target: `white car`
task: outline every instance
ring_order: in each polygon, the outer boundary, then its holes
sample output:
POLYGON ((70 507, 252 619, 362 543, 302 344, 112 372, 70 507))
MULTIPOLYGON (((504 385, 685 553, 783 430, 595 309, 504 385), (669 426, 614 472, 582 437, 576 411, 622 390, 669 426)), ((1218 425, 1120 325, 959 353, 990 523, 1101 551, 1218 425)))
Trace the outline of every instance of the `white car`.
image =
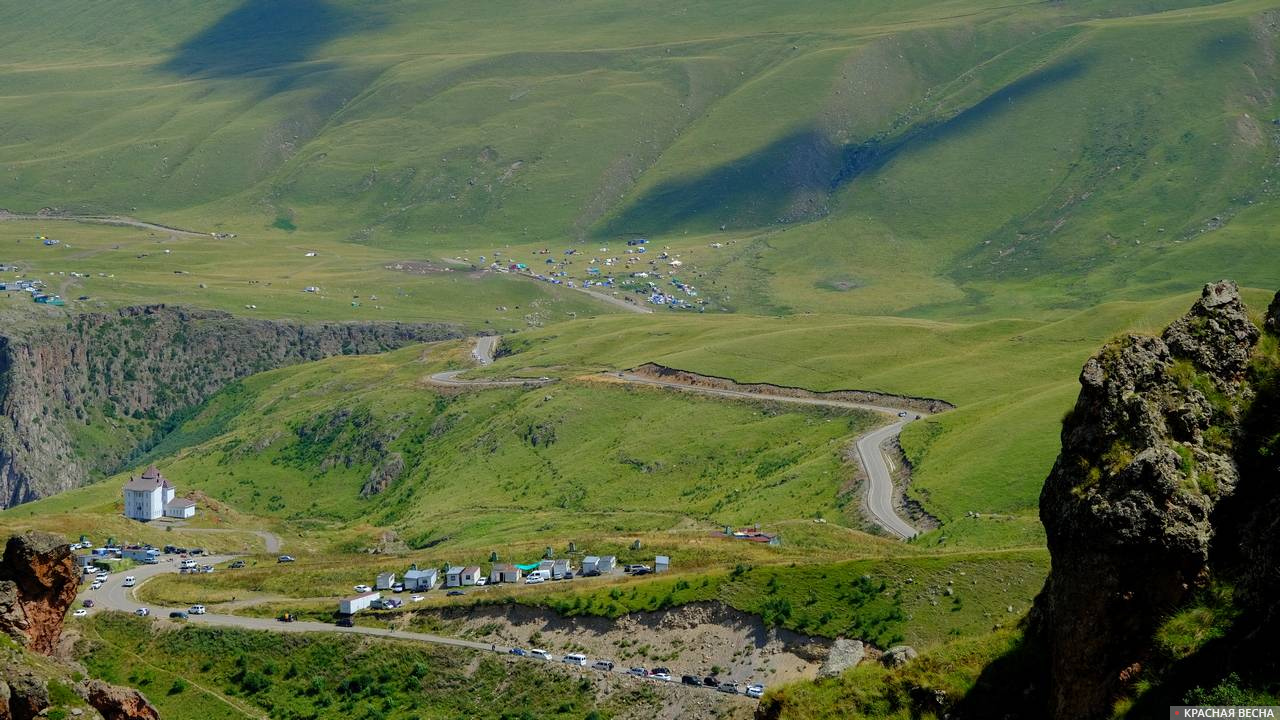
POLYGON ((134 576, 127 576, 124 578, 123 585, 125 587, 134 587, 136 584, 136 580, 134 576))
POLYGON ((415 603, 424 601, 425 597, 421 595, 412 595, 410 598, 411 602, 415 603))
POLYGON ((666 672, 656 672, 649 675, 650 678, 656 680, 660 681, 669 682, 673 680, 672 676, 666 672))
POLYGON ((99 581, 96 581, 90 585, 90 590, 97 590, 102 587, 103 583, 99 581))
POLYGON ((554 658, 543 649, 532 649, 529 653, 531 657, 544 660, 551 660, 554 658))
POLYGON ((539 584, 545 581, 541 576, 536 575, 532 575, 527 577, 525 581, 526 584, 539 584))
POLYGON ((109 573, 100 573, 96 576, 96 580, 100 582, 104 582, 109 579, 109 573))
POLYGON ((73 616, 78 618, 82 617, 86 617, 88 613, 86 609, 82 608, 77 609, 73 612, 73 616))
POLYGON ((488 579, 483 577, 477 579, 476 584, 478 586, 483 586, 487 585, 488 579))
POLYGON ((746 695, 751 698, 761 698, 765 690, 764 686, 760 684, 750 684, 746 690, 746 695))
POLYGON ((135 610, 135 615, 142 617, 148 616, 150 614, 148 608, 142 607, 135 610))
POLYGON ((372 591, 371 587, 365 584, 354 585, 354 591, 358 593, 367 593, 372 591))
POLYGON ((196 615, 201 615, 206 614, 206 607, 200 604, 190 606, 189 614, 196 615))

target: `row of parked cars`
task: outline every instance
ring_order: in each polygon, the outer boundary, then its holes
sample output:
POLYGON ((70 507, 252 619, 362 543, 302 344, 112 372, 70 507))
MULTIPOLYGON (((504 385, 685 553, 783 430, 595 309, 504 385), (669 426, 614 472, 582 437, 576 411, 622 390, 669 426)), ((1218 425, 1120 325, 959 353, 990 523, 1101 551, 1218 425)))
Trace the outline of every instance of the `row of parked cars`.
MULTIPOLYGON (((752 698, 760 698, 766 689, 760 684, 751 684, 746 686, 745 690, 737 683, 722 681, 711 675, 701 678, 690 675, 681 675, 680 680, 681 684, 711 688, 730 694, 744 694, 752 698)), ((615 664, 608 660, 597 660, 592 662, 582 653, 568 653, 561 658, 562 663, 579 667, 589 667, 600 672, 615 672, 615 664)), ((666 682, 674 682, 675 678, 669 668, 659 667, 648 669, 641 667, 633 667, 626 671, 628 675, 666 682)), ((509 654, 554 662, 555 656, 542 649, 525 650, 515 647, 510 649, 509 654)))

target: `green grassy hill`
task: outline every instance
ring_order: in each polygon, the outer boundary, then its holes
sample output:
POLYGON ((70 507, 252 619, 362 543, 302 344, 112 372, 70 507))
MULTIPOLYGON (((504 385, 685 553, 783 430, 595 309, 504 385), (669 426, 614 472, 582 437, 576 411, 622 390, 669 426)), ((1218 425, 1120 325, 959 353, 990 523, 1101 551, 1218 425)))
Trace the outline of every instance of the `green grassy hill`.
POLYGON ((803 309, 930 314, 1087 306, 1101 299, 1186 291, 1204 278, 1197 259, 1212 251, 1215 273, 1257 282, 1271 269, 1251 255, 1271 218, 1276 73, 1269 3, 1260 0, 1030 3, 945 2, 647 3, 642 10, 593 2, 391 3, 237 0, 228 2, 46 4, 11 9, 0 37, 0 82, 7 90, 0 116, 0 197, 10 209, 62 208, 139 215, 252 237, 255 254, 291 239, 350 240, 425 258, 643 234, 674 241, 690 236, 736 241, 734 249, 703 265, 705 292, 727 308, 768 312, 803 309))

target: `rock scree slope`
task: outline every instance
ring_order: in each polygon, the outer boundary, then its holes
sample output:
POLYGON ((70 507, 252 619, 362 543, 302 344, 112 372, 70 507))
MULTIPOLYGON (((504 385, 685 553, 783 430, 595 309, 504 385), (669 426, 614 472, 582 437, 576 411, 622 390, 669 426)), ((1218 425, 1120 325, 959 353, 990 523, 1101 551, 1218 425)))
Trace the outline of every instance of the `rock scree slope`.
POLYGON ((236 379, 282 366, 342 354, 370 354, 395 349, 413 343, 461 337, 460 329, 448 324, 338 323, 308 324, 238 318, 227 313, 161 305, 126 307, 114 313, 90 313, 71 316, 64 325, 39 327, 16 337, 0 333, 0 509, 80 486, 93 474, 114 471, 140 443, 156 434, 164 420, 177 411, 195 406, 236 379))

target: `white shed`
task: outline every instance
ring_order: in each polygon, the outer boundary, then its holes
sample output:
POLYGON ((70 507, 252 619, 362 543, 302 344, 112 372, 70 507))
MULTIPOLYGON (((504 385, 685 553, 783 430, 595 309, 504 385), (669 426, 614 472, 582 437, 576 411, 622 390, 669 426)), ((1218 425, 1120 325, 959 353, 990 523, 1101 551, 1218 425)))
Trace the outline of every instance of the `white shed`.
POLYGON ((470 566, 461 570, 460 577, 460 584, 466 586, 475 585, 481 576, 481 569, 476 566, 470 566))
POLYGON ((665 572, 669 570, 670 560, 668 556, 659 555, 655 557, 654 572, 659 573, 665 572))
POLYGON ((392 572, 385 572, 377 575, 375 581, 375 589, 380 590, 388 590, 392 589, 396 582, 396 575, 392 572))

